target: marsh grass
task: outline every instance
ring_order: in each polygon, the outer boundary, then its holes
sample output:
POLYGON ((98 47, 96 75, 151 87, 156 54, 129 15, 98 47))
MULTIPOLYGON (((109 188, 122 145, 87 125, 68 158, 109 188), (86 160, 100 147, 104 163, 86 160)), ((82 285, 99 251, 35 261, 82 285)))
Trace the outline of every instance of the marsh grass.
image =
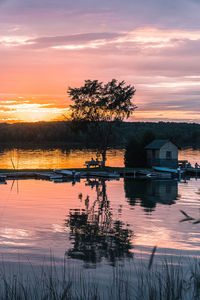
POLYGON ((5 300, 55 300, 59 299, 82 300, 105 300, 103 299, 129 300, 133 299, 140 300, 195 300, 200 299, 200 264, 198 259, 187 259, 187 262, 181 258, 165 259, 155 263, 149 269, 149 262, 134 263, 134 260, 130 260, 128 269, 122 266, 118 266, 109 273, 99 277, 98 270, 90 270, 78 268, 71 264, 68 260, 64 260, 61 266, 56 265, 54 258, 52 257, 49 265, 45 264, 37 268, 29 263, 28 267, 24 267, 20 262, 15 269, 8 267, 7 263, 1 261, 0 268, 0 299, 5 300))

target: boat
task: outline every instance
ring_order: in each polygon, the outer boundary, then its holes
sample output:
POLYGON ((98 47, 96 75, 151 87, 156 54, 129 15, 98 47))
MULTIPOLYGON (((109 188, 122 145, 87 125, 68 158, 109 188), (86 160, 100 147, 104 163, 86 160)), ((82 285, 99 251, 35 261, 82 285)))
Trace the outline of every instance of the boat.
POLYGON ((147 178, 156 179, 160 178, 165 179, 171 178, 171 173, 168 172, 162 173, 155 170, 154 171, 152 170, 139 170, 138 172, 137 170, 137 175, 139 175, 140 179, 143 175, 143 178, 147 178))
POLYGON ((75 170, 59 169, 54 169, 53 172, 59 174, 64 175, 62 176, 75 177, 80 177, 80 172, 76 172, 75 170))
POLYGON ((166 172, 176 174, 182 174, 185 172, 179 168, 178 169, 174 169, 165 167, 160 167, 154 166, 152 167, 155 171, 162 172, 166 172))
POLYGON ((158 176, 157 175, 156 173, 149 170, 138 170, 137 173, 137 175, 149 178, 154 177, 154 178, 158 176))

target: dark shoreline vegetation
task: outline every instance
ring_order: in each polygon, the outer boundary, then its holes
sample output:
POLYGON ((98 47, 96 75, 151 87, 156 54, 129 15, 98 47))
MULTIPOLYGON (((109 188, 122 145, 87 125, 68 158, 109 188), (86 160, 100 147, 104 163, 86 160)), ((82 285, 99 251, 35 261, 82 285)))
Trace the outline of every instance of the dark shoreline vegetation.
MULTIPOLYGON (((31 147, 50 148, 81 147, 85 148, 90 147, 97 147, 101 142, 100 137, 94 132, 94 128, 87 125, 87 129, 83 126, 80 128, 76 128, 72 122, 58 121, 60 122, 47 122, 25 123, 16 123, 12 124, 2 123, 0 125, 0 144, 1 148, 9 148, 16 147, 27 148, 31 147)), ((123 148, 133 137, 139 141, 146 131, 151 131, 154 135, 156 139, 169 139, 181 147, 191 147, 196 148, 200 147, 200 124, 192 123, 157 122, 159 123, 147 122, 123 122, 114 125, 114 130, 109 142, 109 147, 119 147, 123 148)))
POLYGON ((93 299, 102 300, 112 299, 119 300, 127 300, 134 299, 139 300, 143 299, 148 300, 189 300, 194 299, 198 300, 200 296, 200 266, 197 258, 192 258, 177 257, 176 261, 172 258, 157 258, 157 264, 151 264, 152 256, 146 261, 139 261, 135 262, 134 259, 128 260, 129 270, 124 269, 122 264, 118 264, 114 270, 105 277, 104 281, 94 270, 76 268, 76 265, 69 264, 65 257, 62 264, 57 265, 52 255, 47 266, 45 258, 42 266, 34 266, 30 262, 25 266, 20 262, 11 267, 6 267, 4 260, 0 264, 0 275, 1 299, 4 300, 34 300, 40 300, 44 299, 53 300, 95 300, 93 299))

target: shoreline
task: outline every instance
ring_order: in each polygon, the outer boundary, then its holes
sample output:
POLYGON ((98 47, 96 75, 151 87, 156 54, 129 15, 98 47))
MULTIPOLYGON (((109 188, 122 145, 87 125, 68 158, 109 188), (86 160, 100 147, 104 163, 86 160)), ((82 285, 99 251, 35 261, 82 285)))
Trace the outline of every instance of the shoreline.
MULTIPOLYGON (((85 171, 89 172, 96 171, 102 172, 107 171, 119 171, 119 172, 124 170, 127 171, 147 170, 151 170, 147 168, 136 168, 118 167, 110 167, 108 166, 104 168, 95 167, 97 168, 84 168, 86 167, 78 168, 64 168, 61 170, 68 170, 73 171, 73 170, 78 172, 79 171, 85 171)), ((53 172, 54 169, 39 169, 35 168, 37 169, 0 169, 0 173, 8 173, 25 172, 53 172)))
POLYGON ((105 167, 103 168, 97 167, 93 168, 87 168, 53 169, 21 169, 17 170, 13 169, 0 169, 0 179, 1 183, 6 183, 7 180, 30 179, 42 179, 50 181, 59 182, 63 182, 70 181, 74 182, 79 181, 84 178, 89 179, 114 180, 118 180, 121 178, 127 178, 147 180, 158 179, 172 179, 173 177, 171 173, 154 172, 154 170, 145 168, 137 168, 115 167, 105 167))

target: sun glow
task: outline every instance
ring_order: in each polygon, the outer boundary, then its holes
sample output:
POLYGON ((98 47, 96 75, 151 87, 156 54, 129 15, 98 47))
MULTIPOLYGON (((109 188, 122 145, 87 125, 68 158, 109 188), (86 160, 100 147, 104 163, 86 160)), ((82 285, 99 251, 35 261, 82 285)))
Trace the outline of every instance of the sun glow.
POLYGON ((48 120, 52 119, 52 114, 45 109, 37 106, 33 105, 34 107, 32 108, 20 109, 16 111, 16 116, 19 120, 27 122, 35 122, 44 120, 48 120))
MULTIPOLYGON (((12 106, 10 102, 10 105, 5 105, 3 106, 3 110, 0 110, 1 114, 5 114, 5 119, 9 120, 9 122, 31 122, 59 120, 63 120, 65 115, 68 113, 68 108, 63 108, 55 107, 50 104, 28 103, 12 104, 12 106)), ((29 101, 24 101, 27 102, 29 101)))
POLYGON ((47 121, 55 120, 59 120, 63 119, 63 115, 67 112, 67 109, 54 107, 48 107, 48 105, 43 106, 40 104, 23 104, 22 106, 17 109, 16 110, 16 116, 19 120, 27 122, 47 121))

